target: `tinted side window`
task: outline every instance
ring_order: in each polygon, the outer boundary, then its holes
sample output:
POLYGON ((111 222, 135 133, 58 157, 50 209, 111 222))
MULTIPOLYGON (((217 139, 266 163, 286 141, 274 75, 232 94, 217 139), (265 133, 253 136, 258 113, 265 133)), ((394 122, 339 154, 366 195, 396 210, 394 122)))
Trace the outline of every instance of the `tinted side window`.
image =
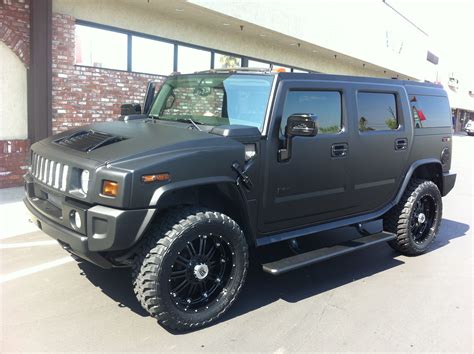
POLYGON ((414 96, 410 96, 410 102, 412 114, 414 121, 415 128, 432 127, 451 127, 451 111, 447 97, 416 95, 414 96))
POLYGON ((318 117, 319 129, 318 134, 332 134, 340 132, 342 125, 341 93, 337 91, 289 91, 286 98, 284 108, 281 125, 281 131, 284 131, 288 117, 296 113, 309 113, 314 114, 318 117))
POLYGON ((375 93, 359 92, 357 96, 359 124, 359 131, 364 132, 368 131, 389 130, 397 129, 399 125, 398 121, 396 105, 396 99, 395 94, 385 93, 375 93))

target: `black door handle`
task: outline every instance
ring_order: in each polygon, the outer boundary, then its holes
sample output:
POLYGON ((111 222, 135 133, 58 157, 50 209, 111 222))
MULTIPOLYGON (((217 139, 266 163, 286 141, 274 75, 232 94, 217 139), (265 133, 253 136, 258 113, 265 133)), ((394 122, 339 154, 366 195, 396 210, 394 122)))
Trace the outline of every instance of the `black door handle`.
POLYGON ((348 144, 346 143, 342 143, 338 144, 333 144, 331 147, 331 156, 334 157, 343 157, 347 156, 348 152, 348 144))
POLYGON ((395 150, 406 150, 408 146, 408 139, 406 138, 395 139, 395 144, 394 146, 395 150))

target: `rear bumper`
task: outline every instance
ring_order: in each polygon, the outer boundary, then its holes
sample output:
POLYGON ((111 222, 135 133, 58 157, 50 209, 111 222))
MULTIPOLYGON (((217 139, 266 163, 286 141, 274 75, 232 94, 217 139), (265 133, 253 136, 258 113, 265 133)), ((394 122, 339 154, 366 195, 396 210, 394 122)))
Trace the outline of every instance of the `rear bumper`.
POLYGON ((35 195, 37 187, 31 176, 25 175, 25 195, 24 202, 32 217, 32 221, 43 231, 54 239, 58 240, 63 247, 70 252, 103 268, 110 268, 116 265, 110 256, 110 251, 116 254, 125 253, 120 251, 128 250, 135 244, 142 235, 149 218, 145 219, 149 209, 131 210, 123 210, 102 206, 89 206, 66 199, 62 199, 60 209, 57 205, 57 196, 56 205, 43 198, 39 198, 35 195), (74 227, 70 216, 72 212, 78 213, 83 221, 80 228, 74 227))
POLYGON ((442 195, 443 197, 447 195, 453 188, 455 184, 456 179, 456 175, 455 173, 451 173, 447 172, 449 173, 443 173, 443 186, 442 195))

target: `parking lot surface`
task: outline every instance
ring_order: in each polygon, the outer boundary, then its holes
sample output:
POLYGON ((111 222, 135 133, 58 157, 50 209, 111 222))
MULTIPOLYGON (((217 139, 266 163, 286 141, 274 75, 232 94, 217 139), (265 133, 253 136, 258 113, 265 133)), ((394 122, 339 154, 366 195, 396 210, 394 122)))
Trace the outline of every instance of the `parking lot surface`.
MULTIPOLYGON (((126 269, 103 270, 87 263, 75 261, 53 241, 29 222, 26 211, 19 199, 22 191, 18 189, 0 191, 0 251, 1 351, 212 351, 217 352, 240 351, 290 352, 313 351, 434 351, 473 352, 473 177, 474 137, 455 136, 452 169, 459 174, 455 188, 444 200, 443 220, 439 235, 428 253, 418 257, 402 257, 384 243, 277 277, 262 272, 258 264, 259 255, 254 256, 247 282, 238 300, 220 322, 210 327, 186 334, 170 333, 164 329, 140 307, 132 291, 130 271, 126 269)), ((356 236, 354 229, 346 229, 313 237, 321 238, 356 236)))

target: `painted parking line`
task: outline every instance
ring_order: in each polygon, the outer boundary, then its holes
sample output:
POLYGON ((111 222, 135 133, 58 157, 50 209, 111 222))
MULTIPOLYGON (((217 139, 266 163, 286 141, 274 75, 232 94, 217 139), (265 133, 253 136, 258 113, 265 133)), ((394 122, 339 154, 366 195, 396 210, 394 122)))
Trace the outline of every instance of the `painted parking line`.
POLYGON ((58 245, 58 242, 54 240, 47 240, 43 241, 39 241, 25 242, 20 243, 2 244, 0 242, 0 249, 6 249, 21 248, 30 247, 41 246, 58 245))
POLYGON ((61 258, 54 261, 49 262, 21 270, 17 271, 4 275, 0 276, 0 284, 26 276, 52 268, 74 261, 73 257, 68 256, 68 257, 61 258))

